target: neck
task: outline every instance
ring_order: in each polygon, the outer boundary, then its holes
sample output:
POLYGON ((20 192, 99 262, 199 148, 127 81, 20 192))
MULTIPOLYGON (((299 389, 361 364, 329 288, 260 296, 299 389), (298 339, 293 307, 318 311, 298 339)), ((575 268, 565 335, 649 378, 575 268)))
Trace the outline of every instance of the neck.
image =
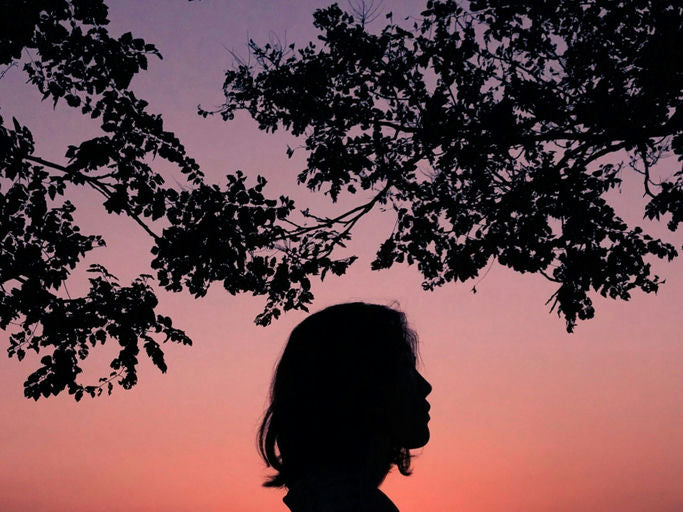
POLYGON ((375 512, 399 512, 389 498, 385 495, 370 481, 351 474, 327 472, 303 477, 292 484, 283 500, 292 512, 310 512, 322 510, 333 510, 337 512, 351 512, 361 510, 371 510, 375 512))

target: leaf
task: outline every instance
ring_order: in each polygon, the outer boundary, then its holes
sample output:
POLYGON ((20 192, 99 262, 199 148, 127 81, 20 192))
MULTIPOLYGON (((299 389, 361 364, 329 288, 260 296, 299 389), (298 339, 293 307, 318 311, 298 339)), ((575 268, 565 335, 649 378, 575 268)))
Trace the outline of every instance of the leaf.
POLYGON ((154 364, 160 369, 162 373, 166 373, 167 367, 164 359, 164 355, 158 344, 151 340, 146 342, 144 346, 148 355, 151 359, 154 364))

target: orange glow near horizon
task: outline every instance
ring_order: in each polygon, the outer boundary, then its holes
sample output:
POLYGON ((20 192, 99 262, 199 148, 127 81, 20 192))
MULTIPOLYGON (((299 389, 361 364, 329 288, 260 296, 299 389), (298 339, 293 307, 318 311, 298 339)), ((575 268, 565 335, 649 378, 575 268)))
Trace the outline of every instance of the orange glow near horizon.
MULTIPOLYGON (((449 285, 430 293, 422 291, 416 269, 404 266, 376 273, 368 269, 374 250, 392 229, 394 219, 377 213, 360 224, 349 250, 361 255, 347 276, 314 284, 314 311, 350 299, 398 305, 419 335, 423 374, 431 383, 431 442, 414 458, 412 477, 392 472, 381 487, 402 512, 441 511, 494 512, 683 511, 683 323, 683 269, 679 259, 667 265, 653 260, 653 268, 667 280, 656 296, 638 293, 627 303, 596 298, 596 318, 579 324, 574 335, 566 334, 563 321, 543 305, 555 289, 546 280, 494 266, 471 293, 472 283, 449 285)), ((281 491, 261 487, 267 471, 256 452, 256 431, 264 410, 273 369, 290 331, 306 314, 291 312, 265 329, 252 324, 264 299, 226 294, 217 283, 204 298, 160 292, 159 312, 167 315, 194 340, 194 347, 165 346, 168 371, 164 376, 142 356, 138 385, 128 392, 117 387, 111 396, 76 403, 68 396, 33 401, 23 398, 23 381, 39 361, 29 353, 24 361, 0 357, 0 512, 85 512, 286 511, 281 491)), ((270 180, 265 193, 290 195, 301 205, 328 207, 323 200, 295 187, 295 174, 303 164, 303 154, 288 160, 284 151, 293 138, 285 134, 264 135, 243 115, 230 123, 197 117, 196 104, 220 104, 223 72, 231 61, 227 49, 242 50, 248 38, 265 42, 271 32, 300 43, 315 37, 310 13, 329 2, 256 0, 249 2, 109 0, 113 34, 129 31, 157 45, 164 56, 134 81, 133 88, 182 140, 212 181, 223 183, 225 173, 242 168, 250 177, 260 173, 270 180)), ((20 69, 10 69, 0 83, 4 118, 15 116, 35 133, 38 154, 59 161, 67 146, 92 136, 92 123, 59 104, 56 111, 27 85, 20 69)), ((130 220, 106 215, 95 196, 74 188, 78 222, 85 233, 102 233, 109 247, 90 252, 82 266, 99 261, 124 283, 149 270, 150 239, 130 220)), ((680 247, 682 237, 643 220, 639 183, 626 182, 614 205, 629 223, 638 223, 680 247)), ((106 369, 107 346, 95 350, 83 378, 95 381, 106 369)), ((419 12, 423 2, 387 0, 383 6, 398 18, 419 12)), ((85 290, 86 273, 80 271, 68 284, 73 296, 85 290)), ((0 333, 0 340, 7 346, 7 333, 0 333)))

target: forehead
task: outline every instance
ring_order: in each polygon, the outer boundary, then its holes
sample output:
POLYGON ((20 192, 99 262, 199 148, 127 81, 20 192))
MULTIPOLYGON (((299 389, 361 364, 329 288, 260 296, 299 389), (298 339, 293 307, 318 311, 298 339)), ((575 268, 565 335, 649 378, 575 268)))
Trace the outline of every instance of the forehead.
POLYGON ((412 366, 416 366, 417 363, 416 356, 413 351, 413 349, 408 343, 404 343, 401 349, 399 354, 399 358, 400 362, 412 366))

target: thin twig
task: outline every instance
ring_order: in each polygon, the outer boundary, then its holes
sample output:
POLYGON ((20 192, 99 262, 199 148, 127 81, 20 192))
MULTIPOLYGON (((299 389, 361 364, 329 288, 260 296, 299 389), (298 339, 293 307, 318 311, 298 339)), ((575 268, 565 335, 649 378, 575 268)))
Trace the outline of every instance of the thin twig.
MULTIPOLYGON (((108 199, 111 197, 111 193, 107 188, 107 184, 101 182, 96 178, 79 173, 77 174, 94 189, 108 199)), ((43 159, 38 157, 28 156, 24 156, 25 159, 70 175, 74 175, 74 172, 63 166, 43 159)), ((124 207, 126 214, 130 217, 146 231, 151 236, 157 241, 161 238, 149 228, 136 214, 132 213, 129 209, 124 207)))

